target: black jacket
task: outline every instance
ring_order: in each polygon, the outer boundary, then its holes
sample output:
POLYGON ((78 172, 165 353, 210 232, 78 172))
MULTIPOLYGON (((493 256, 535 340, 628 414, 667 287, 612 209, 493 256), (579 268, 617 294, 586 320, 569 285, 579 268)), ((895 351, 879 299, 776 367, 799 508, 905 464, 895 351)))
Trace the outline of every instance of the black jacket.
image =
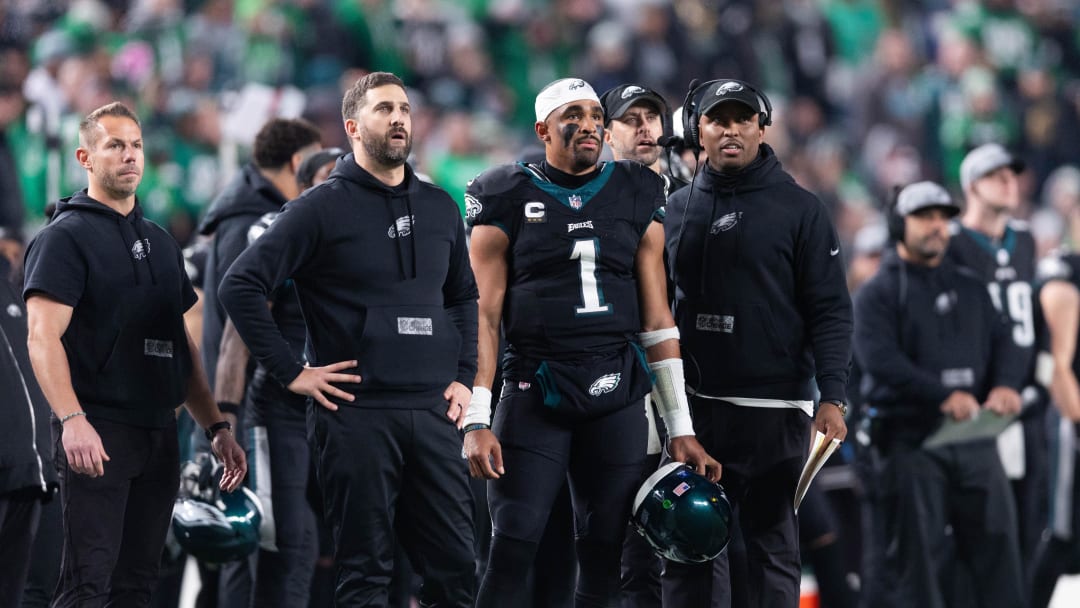
POLYGON ((706 166, 690 186, 672 194, 666 208, 665 228, 667 253, 675 286, 676 320, 680 330, 688 387, 704 395, 789 400, 813 400, 815 370, 821 400, 846 401, 845 386, 849 368, 852 312, 837 235, 824 205, 784 171, 770 147, 763 144, 758 158, 737 174, 721 174, 706 166))
POLYGON ((867 402, 882 417, 904 417, 928 430, 941 419, 940 406, 954 389, 969 392, 981 403, 993 387, 1006 386, 1020 390, 1027 370, 1016 362, 1023 354, 1015 352, 1008 318, 996 310, 984 283, 969 270, 957 266, 947 259, 940 266, 933 268, 905 263, 893 249, 885 253, 879 272, 858 291, 855 297, 855 357, 864 374, 862 387, 867 402))
MULTIPOLYGON (((33 373, 27 349, 27 326, 25 305, 17 291, 8 281, 0 279, 0 392, 0 419, 4 420, 0 428, 0 496, 28 493, 48 497, 56 486, 56 472, 52 465, 52 449, 49 424, 50 410, 33 373)), ((9 269, 5 259, 0 258, 0 274, 5 276, 9 269)))
POLYGON ((91 415, 138 426, 165 427, 174 419, 174 409, 184 401, 192 363, 182 314, 197 301, 186 272, 180 248, 165 230, 144 218, 138 202, 128 217, 89 197, 85 190, 60 201, 51 222, 30 242, 26 255, 25 299, 40 293, 74 308, 71 321, 62 339, 71 370, 73 388, 83 408, 91 415))
POLYGON ((219 287, 221 300, 252 354, 283 384, 288 385, 302 369, 266 307, 267 294, 291 277, 296 288, 309 333, 308 359, 313 367, 356 358, 362 384, 341 384, 341 388, 358 396, 351 404, 330 398, 339 404, 366 407, 430 408, 441 399, 444 390, 454 379, 470 387, 476 372, 478 294, 468 259, 463 223, 457 205, 445 191, 420 181, 407 165, 405 182, 397 188, 387 187, 357 165, 351 153, 338 161, 329 179, 290 202, 262 236, 240 255, 219 287))
POLYGON ((283 194, 259 172, 258 168, 249 163, 242 168, 213 202, 201 222, 198 230, 200 234, 214 237, 208 252, 203 280, 204 300, 203 334, 201 347, 203 362, 210 386, 214 386, 218 356, 226 319, 226 315, 218 295, 219 284, 229 267, 248 245, 248 231, 265 214, 278 211, 287 201, 283 194))

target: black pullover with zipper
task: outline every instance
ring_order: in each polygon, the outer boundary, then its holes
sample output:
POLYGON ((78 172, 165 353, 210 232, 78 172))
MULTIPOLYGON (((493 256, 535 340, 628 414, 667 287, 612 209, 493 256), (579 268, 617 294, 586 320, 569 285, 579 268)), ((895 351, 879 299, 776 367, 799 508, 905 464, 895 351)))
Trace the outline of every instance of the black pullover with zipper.
POLYGON ((218 295, 252 354, 285 386, 292 382, 303 368, 275 324, 265 304, 269 293, 288 279, 293 279, 308 330, 307 358, 312 366, 357 359, 358 368, 344 372, 360 374, 362 383, 337 385, 358 398, 353 402, 328 397, 338 405, 378 408, 427 409, 442 401, 443 391, 455 380, 470 388, 476 372, 478 293, 469 262, 462 218, 455 202, 443 189, 420 181, 406 164, 403 184, 390 188, 356 164, 352 153, 339 159, 328 180, 287 204, 266 232, 240 255, 223 280, 218 295))
POLYGON ((67 355, 73 388, 81 406, 91 416, 141 427, 164 428, 174 420, 174 409, 184 401, 193 365, 182 314, 197 301, 186 273, 181 249, 163 228, 144 218, 138 200, 127 217, 90 197, 85 190, 60 201, 50 223, 37 234, 26 249, 24 299, 41 294, 73 308, 71 321, 61 340, 67 355))
POLYGON ((763 143, 758 157, 737 173, 720 173, 706 165, 691 185, 672 194, 666 207, 665 230, 666 248, 675 286, 676 321, 680 331, 688 389, 707 396, 791 400, 813 400, 815 372, 821 401, 847 402, 845 390, 851 356, 852 312, 838 238, 824 204, 786 173, 771 148, 763 143))

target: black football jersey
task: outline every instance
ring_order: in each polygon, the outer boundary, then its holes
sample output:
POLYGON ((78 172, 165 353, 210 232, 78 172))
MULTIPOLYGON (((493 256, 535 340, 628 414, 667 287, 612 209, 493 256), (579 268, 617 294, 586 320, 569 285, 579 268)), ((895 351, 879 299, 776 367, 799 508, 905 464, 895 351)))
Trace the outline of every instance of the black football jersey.
POLYGON ((466 197, 467 218, 472 225, 492 225, 504 231, 509 236, 508 281, 503 310, 503 327, 508 344, 506 365, 509 371, 517 360, 583 359, 624 346, 642 329, 634 262, 641 238, 664 204, 664 183, 655 173, 635 162, 604 162, 595 178, 575 190, 552 183, 537 166, 524 164, 504 165, 482 173, 468 185, 466 197))
POLYGON ((1032 288, 1035 279, 1036 251, 1034 240, 1030 232, 1014 222, 1010 222, 1000 242, 994 242, 984 234, 955 223, 947 254, 952 261, 973 271, 986 283, 995 307, 1008 316, 1013 326, 1012 335, 1014 343, 1019 347, 1033 352, 1036 337, 1035 316, 1035 301, 1032 288))

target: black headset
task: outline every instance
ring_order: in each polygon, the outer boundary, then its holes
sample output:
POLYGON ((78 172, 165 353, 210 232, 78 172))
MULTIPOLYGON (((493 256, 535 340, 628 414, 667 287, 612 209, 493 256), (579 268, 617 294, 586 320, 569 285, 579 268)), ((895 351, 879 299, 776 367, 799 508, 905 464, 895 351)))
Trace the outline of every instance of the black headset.
POLYGON ((682 118, 683 124, 683 138, 687 146, 696 151, 700 151, 701 147, 698 129, 699 117, 699 110, 704 92, 712 85, 721 82, 734 82, 751 91, 759 99, 758 116, 759 127, 763 128, 772 124, 772 105, 767 96, 757 88, 744 81, 733 79, 716 79, 700 83, 695 79, 690 82, 687 95, 684 101, 682 118))
POLYGON ((905 218, 898 211, 898 202, 899 194, 903 187, 898 185, 893 188, 890 202, 886 206, 886 218, 889 241, 891 243, 903 243, 905 234, 905 218))

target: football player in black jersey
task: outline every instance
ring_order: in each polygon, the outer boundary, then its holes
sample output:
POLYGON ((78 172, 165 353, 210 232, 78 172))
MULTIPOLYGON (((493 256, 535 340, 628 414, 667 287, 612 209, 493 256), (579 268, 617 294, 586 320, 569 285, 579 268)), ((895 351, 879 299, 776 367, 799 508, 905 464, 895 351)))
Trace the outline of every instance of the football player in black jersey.
POLYGON ((1077 500, 1080 486, 1077 482, 1078 447, 1080 442, 1080 358, 1077 354, 1078 335, 1080 331, 1080 256, 1073 254, 1053 254, 1039 262, 1037 277, 1040 287, 1038 291, 1051 365, 1046 367, 1045 377, 1040 363, 1039 381, 1048 384, 1053 407, 1051 411, 1053 434, 1049 442, 1053 474, 1049 480, 1051 500, 1049 532, 1040 542, 1033 565, 1031 608, 1047 608, 1060 576, 1080 572, 1080 537, 1078 531, 1080 516, 1077 500))
POLYGON ((721 476, 719 466, 696 441, 689 416, 676 331, 667 303, 661 225, 653 221, 664 202, 663 182, 653 171, 635 162, 598 163, 603 137, 603 113, 598 97, 587 82, 569 77, 549 84, 537 95, 535 132, 545 147, 545 162, 499 166, 480 175, 468 185, 466 212, 473 226, 470 255, 480 294, 480 328, 478 372, 466 421, 464 449, 473 476, 490 478, 489 497, 494 532, 488 564, 477 599, 478 608, 518 604, 551 505, 565 478, 569 479, 576 520, 576 545, 579 568, 575 606, 606 606, 618 593, 620 555, 631 503, 646 457, 647 423, 642 400, 656 379, 659 409, 671 437, 669 451, 674 459, 688 462, 715 481, 721 476), (499 408, 493 424, 490 419, 490 402, 500 324, 505 328, 507 343, 499 408))
POLYGON ((970 268, 986 283, 994 304, 1011 321, 1015 366, 1029 370, 1022 403, 1011 404, 1016 410, 1025 409, 1022 419, 1003 433, 998 443, 1005 470, 1012 481, 1016 502, 1023 563, 1028 564, 1045 524, 1046 433, 1043 418, 1045 407, 1033 386, 1035 330, 1035 301, 1032 295, 1032 284, 1035 275, 1036 251, 1034 239, 1024 223, 1011 219, 1020 203, 1020 189, 1017 175, 1024 165, 998 144, 990 143, 978 147, 969 152, 961 164, 960 175, 966 205, 960 222, 953 225, 948 256, 954 263, 970 268))

